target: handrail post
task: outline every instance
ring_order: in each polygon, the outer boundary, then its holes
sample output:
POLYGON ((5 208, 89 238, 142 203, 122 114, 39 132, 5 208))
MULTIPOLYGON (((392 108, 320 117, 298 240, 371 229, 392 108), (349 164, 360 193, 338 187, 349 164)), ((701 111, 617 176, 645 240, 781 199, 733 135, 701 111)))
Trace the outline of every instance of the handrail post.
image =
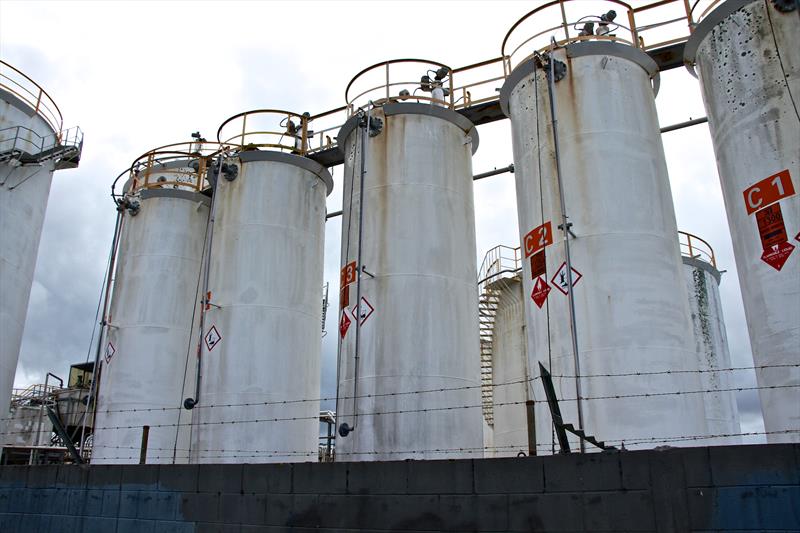
POLYGON ((690 236, 687 232, 687 239, 689 256, 692 257, 694 257, 691 235, 690 236))
POLYGON ((565 35, 565 39, 569 40, 569 36, 568 23, 565 9, 564 0, 559 1, 562 17, 562 25, 564 29, 565 35))
POLYGON ((308 147, 307 139, 308 129, 308 117, 302 114, 301 119, 301 155, 306 155, 308 147))
POLYGON ((450 109, 454 109, 455 108, 454 99, 454 87, 453 76, 453 72, 451 69, 449 77, 449 93, 450 105, 450 109))
POLYGON ((633 10, 628 10, 629 27, 630 29, 632 40, 632 44, 635 48, 644 48, 643 41, 641 47, 639 41, 638 32, 636 28, 635 17, 633 10))
POLYGON ((43 89, 40 86, 34 113, 38 113, 40 106, 43 89))
POLYGON ((390 96, 390 64, 387 62, 385 66, 386 74, 386 97, 387 101, 389 100, 390 96))

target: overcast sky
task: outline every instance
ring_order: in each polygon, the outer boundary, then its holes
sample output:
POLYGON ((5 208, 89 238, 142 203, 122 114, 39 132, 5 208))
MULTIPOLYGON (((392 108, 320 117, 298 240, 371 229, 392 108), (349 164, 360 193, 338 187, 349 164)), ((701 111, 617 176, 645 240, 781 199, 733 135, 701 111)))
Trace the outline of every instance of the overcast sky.
MULTIPOLYGON (((86 360, 116 213, 109 195, 111 181, 137 156, 156 146, 189 140, 189 133, 199 130, 211 140, 222 120, 239 112, 260 107, 317 112, 344 105, 344 89, 351 77, 364 67, 383 60, 405 57, 429 58, 456 67, 499 56, 502 39, 510 26, 537 2, 182 2, 23 2, 0 0, 0 57, 29 75, 48 91, 62 110, 66 126, 80 125, 86 136, 80 168, 56 172, 45 220, 15 387, 41 382, 48 370, 65 377, 70 364, 86 360)), ((713 245, 723 276, 721 290, 733 366, 753 365, 728 228, 708 128, 703 125, 663 135, 679 229, 701 236, 713 245)), ((487 250, 499 244, 519 245, 513 175, 505 174, 475 183, 478 263, 487 250)), ((663 73, 657 105, 662 126, 705 115, 697 81, 682 68, 663 73)), ((512 163, 510 129, 507 120, 479 127, 480 146, 472 164, 476 173, 512 163)), ((322 395, 335 391, 336 304, 333 300, 323 350, 322 395)), ((340 222, 333 218, 326 227, 325 280, 338 287, 340 222)), ((756 393, 738 394, 743 431, 764 431, 756 393)), ((335 188, 328 200, 328 211, 341 210, 341 166, 333 169, 335 188)), ((737 372, 734 380, 743 386, 755 385, 753 372, 737 372)))

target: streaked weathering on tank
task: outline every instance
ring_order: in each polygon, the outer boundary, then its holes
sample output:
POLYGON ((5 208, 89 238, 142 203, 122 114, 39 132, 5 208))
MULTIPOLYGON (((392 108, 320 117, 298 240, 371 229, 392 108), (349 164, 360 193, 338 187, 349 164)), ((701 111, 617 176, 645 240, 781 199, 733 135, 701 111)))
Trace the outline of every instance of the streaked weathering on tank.
POLYGON ((794 366, 800 359, 800 251, 800 197, 795 193, 800 185, 800 35, 797 3, 789 1, 727 0, 712 11, 706 12, 686 45, 685 62, 699 79, 708 116, 731 235, 755 364, 761 405, 769 442, 800 442, 800 367, 794 366))

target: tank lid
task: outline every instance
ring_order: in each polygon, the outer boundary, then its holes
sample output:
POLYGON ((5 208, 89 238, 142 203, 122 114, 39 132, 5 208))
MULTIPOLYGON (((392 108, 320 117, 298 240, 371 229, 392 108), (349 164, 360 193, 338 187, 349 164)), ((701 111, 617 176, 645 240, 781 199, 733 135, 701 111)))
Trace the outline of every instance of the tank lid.
POLYGON ((284 152, 273 151, 269 150, 249 150, 238 153, 238 158, 244 163, 258 161, 268 161, 284 163, 296 166, 315 174, 319 179, 325 183, 327 192, 326 195, 330 195, 333 188, 333 181, 329 172, 325 167, 313 160, 306 157, 284 152))
MULTIPOLYGON (((416 114, 436 117, 445 120, 454 124, 472 138, 472 154, 476 153, 479 143, 479 136, 476 128, 472 122, 463 115, 447 108, 431 104, 413 103, 387 103, 381 107, 385 116, 405 114, 416 114)), ((337 144, 340 151, 344 152, 345 141, 356 127, 360 117, 355 115, 347 120, 340 130, 337 136, 337 144)))
POLYGON ((205 204, 206 206, 210 206, 210 198, 207 196, 201 193, 188 190, 174 189, 168 189, 142 189, 140 192, 140 199, 145 200, 150 198, 161 197, 182 199, 205 204))
POLYGON ((684 64, 691 74, 696 77, 696 73, 694 69, 697 51, 701 43, 712 29, 728 16, 748 5, 758 0, 727 0, 707 15, 703 19, 693 30, 684 47, 684 64))
MULTIPOLYGON (((589 42, 584 41, 569 44, 565 47, 567 58, 573 58, 585 56, 600 55, 614 56, 629 60, 641 66, 653 81, 654 94, 658 94, 660 83, 660 75, 657 63, 647 54, 640 50, 627 45, 607 41, 589 42)), ((538 65, 535 58, 530 58, 515 68, 507 78, 501 89, 499 99, 501 108, 506 116, 510 116, 508 105, 511 93, 518 83, 534 72, 538 65)))

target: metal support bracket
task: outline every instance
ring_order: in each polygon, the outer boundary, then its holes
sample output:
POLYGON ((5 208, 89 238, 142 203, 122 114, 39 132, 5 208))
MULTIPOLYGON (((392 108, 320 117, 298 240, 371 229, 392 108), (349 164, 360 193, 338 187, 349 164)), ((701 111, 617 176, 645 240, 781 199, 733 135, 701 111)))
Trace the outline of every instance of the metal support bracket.
MULTIPOLYGON (((567 230, 573 239, 577 239, 577 237, 571 228, 572 228, 573 224, 569 221, 567 224, 567 230)), ((557 227, 561 230, 563 231, 564 229, 564 225, 560 223, 557 227)))

